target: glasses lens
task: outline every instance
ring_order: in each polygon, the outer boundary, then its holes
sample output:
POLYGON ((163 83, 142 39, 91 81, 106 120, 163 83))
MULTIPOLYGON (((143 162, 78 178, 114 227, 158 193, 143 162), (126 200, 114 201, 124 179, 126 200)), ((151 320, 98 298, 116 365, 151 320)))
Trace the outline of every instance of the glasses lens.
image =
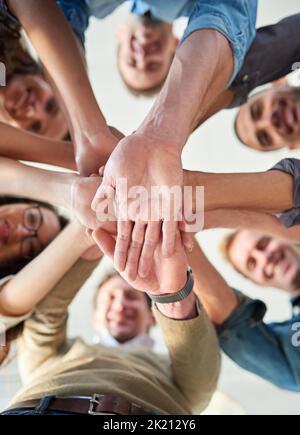
POLYGON ((27 209, 24 214, 24 226, 29 230, 36 231, 41 227, 42 221, 42 216, 39 207, 34 207, 27 209))
POLYGON ((21 253, 23 258, 26 259, 32 259, 36 257, 42 250, 42 246, 40 242, 37 238, 33 237, 30 237, 23 240, 21 246, 21 253))

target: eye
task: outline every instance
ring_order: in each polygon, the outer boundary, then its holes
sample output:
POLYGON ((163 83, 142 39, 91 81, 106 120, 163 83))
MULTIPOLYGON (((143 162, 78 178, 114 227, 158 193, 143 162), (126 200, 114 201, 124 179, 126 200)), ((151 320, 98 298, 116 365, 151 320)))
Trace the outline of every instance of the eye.
POLYGON ((264 148, 269 148, 273 146, 272 140, 268 133, 265 131, 262 130, 257 133, 257 139, 260 145, 264 148))
POLYGON ((149 72, 153 72, 158 71, 159 67, 160 69, 160 64, 158 63, 149 63, 147 69, 149 72))
POLYGON ((35 122, 28 127, 27 130, 34 133, 40 133, 42 129, 42 125, 40 121, 36 121, 38 122, 35 122))
POLYGON ((250 257, 247 262, 247 267, 248 271, 252 272, 255 269, 256 265, 256 260, 252 257, 250 257))
POLYGON ((269 244, 271 240, 269 237, 265 237, 261 239, 260 239, 256 246, 257 249, 261 251, 264 251, 267 247, 269 244))
POLYGON ((59 109, 59 107, 57 101, 56 102, 55 98, 50 98, 47 102, 45 106, 45 112, 53 116, 54 116, 58 113, 59 109))
POLYGON ((253 121, 257 121, 261 118, 262 112, 262 105, 258 102, 251 104, 250 112, 251 116, 251 117, 253 121))

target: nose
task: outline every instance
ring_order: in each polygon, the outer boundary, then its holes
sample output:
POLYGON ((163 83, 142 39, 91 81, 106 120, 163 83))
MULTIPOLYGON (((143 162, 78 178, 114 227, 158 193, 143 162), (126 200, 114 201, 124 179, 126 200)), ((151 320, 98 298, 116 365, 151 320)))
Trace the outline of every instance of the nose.
POLYGON ((261 130, 267 130, 271 127, 271 123, 272 115, 270 118, 270 115, 265 111, 262 115, 260 119, 256 121, 256 127, 261 130))
POLYGON ((34 232, 27 229, 21 224, 16 225, 15 234, 17 240, 22 240, 27 237, 33 236, 34 234, 34 232))
POLYGON ((136 49, 135 54, 136 68, 139 70, 144 70, 146 66, 147 62, 146 57, 146 50, 144 46, 140 46, 136 49))
POLYGON ((260 250, 256 250, 252 252, 252 254, 256 261, 256 265, 259 270, 262 271, 266 265, 267 263, 268 256, 266 253, 266 252, 260 250))
POLYGON ((122 312, 125 310, 126 306, 126 298, 123 292, 118 292, 115 296, 113 305, 113 309, 118 312, 122 312))

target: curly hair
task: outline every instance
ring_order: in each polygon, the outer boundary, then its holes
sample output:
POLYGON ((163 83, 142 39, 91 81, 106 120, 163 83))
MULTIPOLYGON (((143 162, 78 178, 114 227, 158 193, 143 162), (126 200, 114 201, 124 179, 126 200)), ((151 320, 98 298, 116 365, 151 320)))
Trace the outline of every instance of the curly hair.
POLYGON ((16 74, 36 74, 41 73, 41 65, 32 57, 27 49, 21 33, 21 27, 17 20, 15 20, 7 14, 0 10, 0 61, 5 65, 6 71, 6 80, 8 81, 16 74))

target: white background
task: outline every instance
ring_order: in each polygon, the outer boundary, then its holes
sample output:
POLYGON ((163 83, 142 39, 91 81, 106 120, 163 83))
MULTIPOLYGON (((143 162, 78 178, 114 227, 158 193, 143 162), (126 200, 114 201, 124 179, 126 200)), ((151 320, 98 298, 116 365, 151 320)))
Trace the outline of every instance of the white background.
MULTIPOLYGON (((127 8, 123 6, 112 16, 100 22, 93 19, 87 35, 87 55, 91 78, 97 98, 110 124, 115 126, 126 134, 130 133, 139 125, 153 101, 142 98, 134 99, 125 89, 119 78, 116 67, 115 31, 117 26, 127 14, 127 8)), ((258 154, 240 145, 234 137, 232 127, 235 111, 224 111, 212 119, 190 138, 184 152, 184 167, 188 169, 202 170, 210 172, 242 172, 266 170, 282 158, 291 154, 287 151, 281 151, 276 153, 258 154)), ((260 379, 241 370, 226 359, 224 361, 219 390, 229 396, 241 406, 247 414, 293 414, 300 415, 300 396, 281 391, 260 379)), ((206 252, 231 285, 244 291, 249 295, 263 299, 268 305, 269 309, 267 319, 279 321, 287 319, 291 313, 288 299, 278 291, 257 288, 234 272, 222 259, 218 251, 218 247, 224 231, 217 230, 201 234, 200 239, 206 252)), ((92 330, 90 322, 91 302, 97 281, 103 271, 99 270, 72 305, 70 325, 70 335, 82 335, 86 340, 91 340, 92 330)), ((288 15, 299 12, 299 1, 260 0, 258 26, 273 23, 288 15)), ((18 379, 14 365, 0 372, 0 409, 5 406, 18 387, 18 379)), ((180 33, 185 23, 181 20, 176 26, 176 31, 180 33)), ((300 152, 293 152, 293 156, 300 156, 300 152)), ((233 412, 234 408, 228 407, 233 412)), ((277 59, 280 60, 280 52, 277 59)))

